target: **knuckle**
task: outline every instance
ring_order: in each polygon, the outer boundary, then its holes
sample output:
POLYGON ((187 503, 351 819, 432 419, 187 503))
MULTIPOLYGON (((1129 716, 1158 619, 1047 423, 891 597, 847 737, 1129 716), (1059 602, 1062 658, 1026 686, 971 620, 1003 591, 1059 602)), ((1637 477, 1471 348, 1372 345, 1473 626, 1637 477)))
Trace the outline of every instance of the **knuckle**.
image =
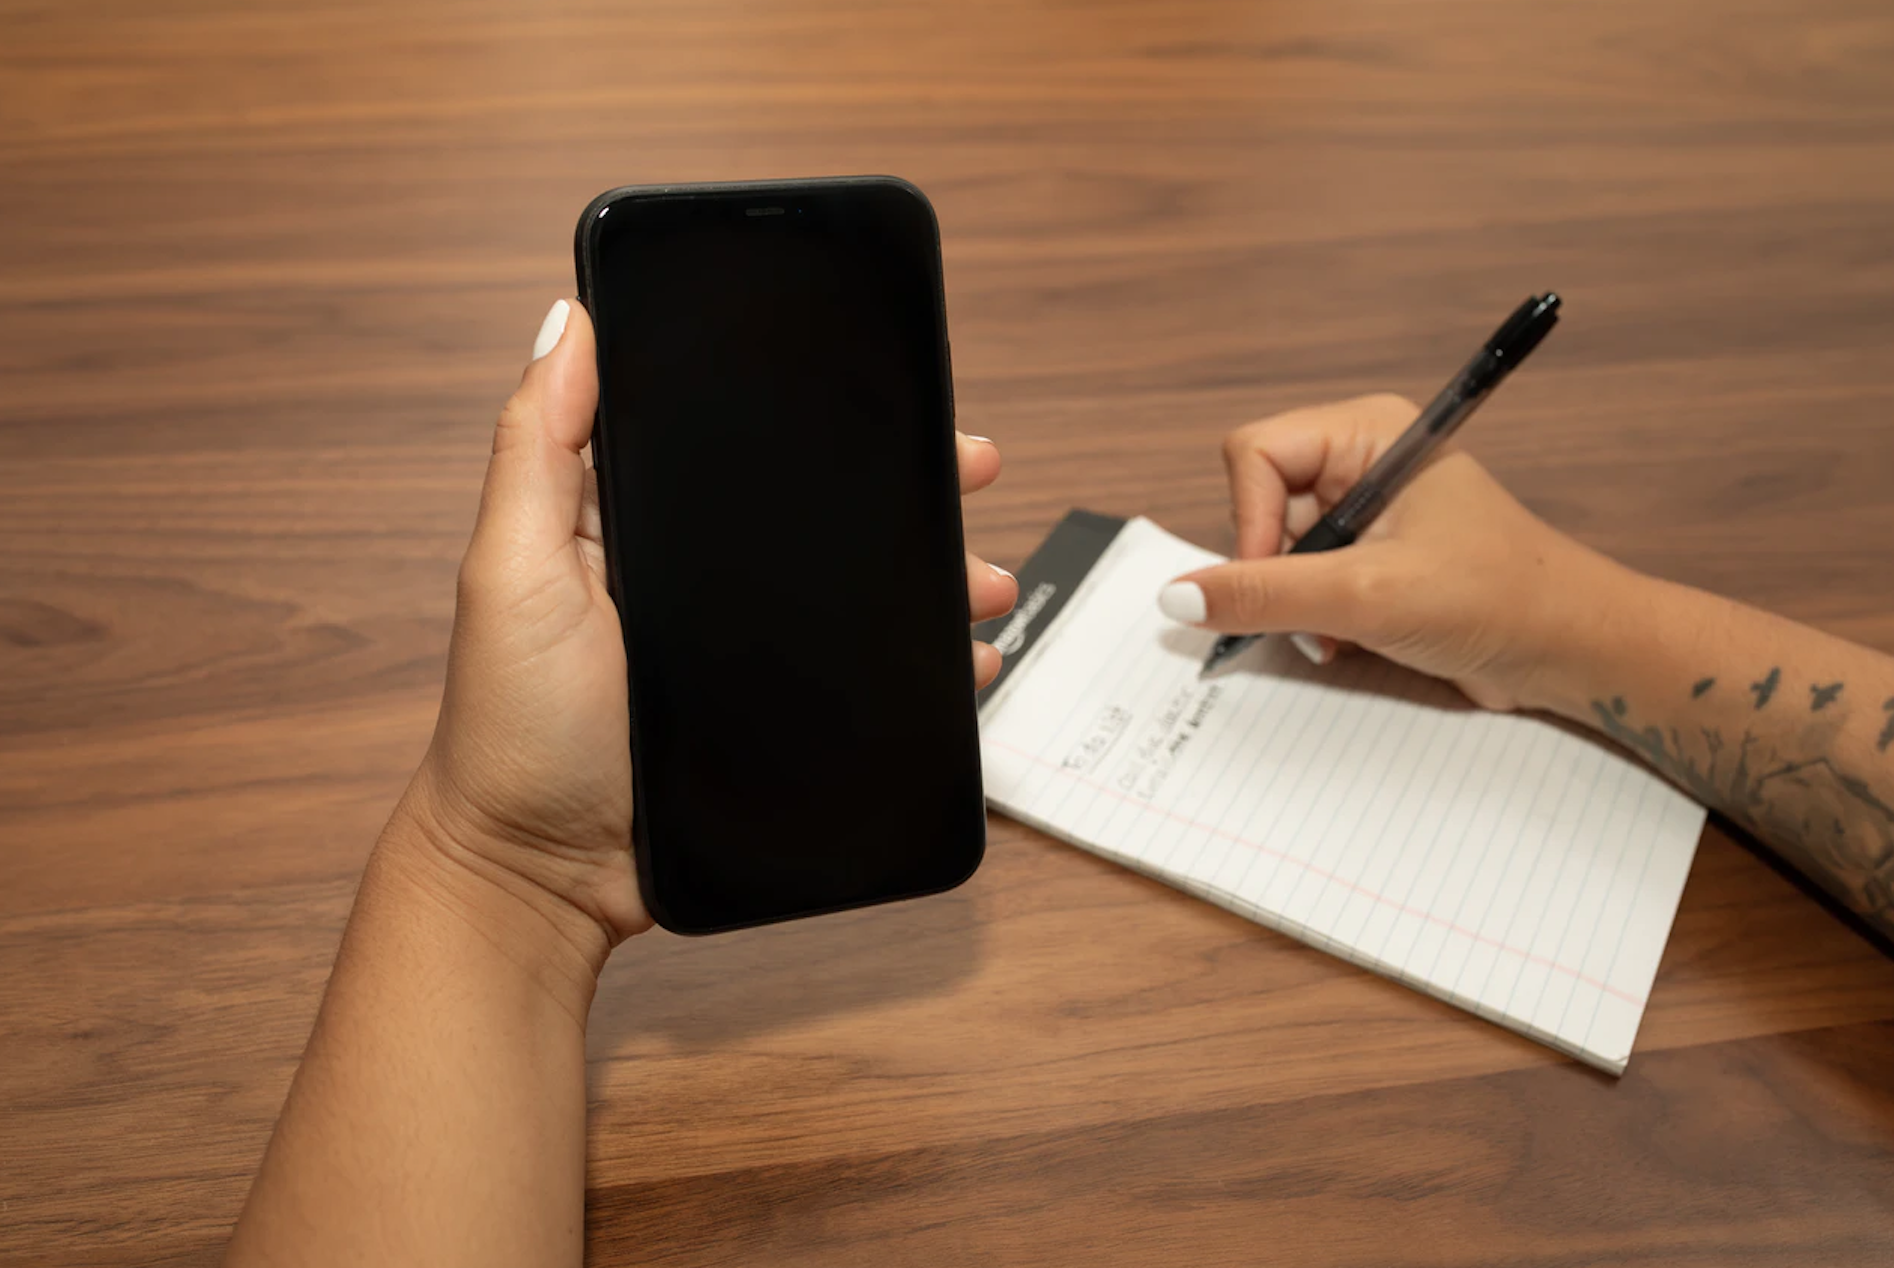
POLYGON ((1342 590, 1344 601, 1354 612, 1371 615, 1384 612, 1398 599, 1399 584, 1386 569, 1370 562, 1350 570, 1344 579, 1342 590))
POLYGON ((1408 635, 1420 616, 1416 598, 1429 588, 1426 579, 1397 561, 1374 559, 1362 561, 1348 576, 1343 601, 1349 610, 1350 623, 1366 637, 1383 641, 1408 635))
POLYGON ((529 434, 532 420, 532 412, 516 393, 506 401, 499 414, 494 431, 492 451, 496 454, 521 441, 529 434))
POLYGON ((1392 433, 1406 428, 1415 419, 1420 407, 1409 398, 1393 392, 1381 392, 1360 397, 1348 403, 1350 410, 1374 431, 1392 433))
POLYGON ((1228 578, 1225 598, 1228 608, 1227 617, 1238 620, 1256 620, 1265 617, 1271 604, 1273 587, 1265 570, 1257 568, 1233 569, 1228 578))
POLYGON ((490 538, 477 534, 462 559, 456 578, 456 601, 458 610, 473 612, 488 612, 504 608, 517 588, 510 561, 503 546, 490 538))
POLYGON ((1222 452, 1226 464, 1234 465, 1254 449, 1258 431, 1264 425, 1260 423, 1251 423, 1235 429, 1226 434, 1222 443, 1222 452))

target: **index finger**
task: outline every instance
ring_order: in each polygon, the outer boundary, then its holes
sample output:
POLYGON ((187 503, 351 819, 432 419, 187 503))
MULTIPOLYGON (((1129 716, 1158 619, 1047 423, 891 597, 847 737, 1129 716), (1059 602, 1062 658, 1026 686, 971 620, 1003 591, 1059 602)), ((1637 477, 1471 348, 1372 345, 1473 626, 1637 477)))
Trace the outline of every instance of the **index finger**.
POLYGON ((1280 553, 1289 498, 1311 492, 1324 510, 1338 502, 1366 471, 1378 455, 1415 417, 1416 407, 1399 396, 1380 395, 1294 410, 1236 429, 1225 439, 1224 455, 1237 522, 1239 559, 1267 557, 1280 553))

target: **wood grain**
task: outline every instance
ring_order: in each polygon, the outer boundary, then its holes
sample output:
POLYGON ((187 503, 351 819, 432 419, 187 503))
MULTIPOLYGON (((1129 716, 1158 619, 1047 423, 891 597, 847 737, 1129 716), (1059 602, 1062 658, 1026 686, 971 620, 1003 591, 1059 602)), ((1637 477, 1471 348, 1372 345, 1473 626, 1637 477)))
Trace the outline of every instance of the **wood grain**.
MULTIPOLYGON (((1894 651, 1894 17, 1873 0, 1604 0, 1524 6, 1496 0, 1031 0, 606 3, 0 0, 0 1262, 45 1265, 213 1263, 295 1064, 364 853, 427 738, 490 424, 549 300, 569 291, 571 219, 595 191, 622 182, 892 170, 927 188, 943 222, 962 426, 1000 441, 1008 473, 967 508, 973 545, 1013 565, 1068 505, 1149 515, 1211 547, 1230 541, 1216 441, 1230 425, 1283 407, 1375 388, 1421 394, 1521 294, 1558 287, 1570 319, 1468 435, 1474 449, 1554 523, 1629 561, 1894 651)), ((613 960, 593 1015, 590 1246, 598 1264, 1873 1264, 1894 1256, 1894 965, 1713 825, 1699 854, 1628 1077, 1608 1082, 1526 1041, 997 819, 988 866, 949 897, 706 941, 642 937, 613 960)))

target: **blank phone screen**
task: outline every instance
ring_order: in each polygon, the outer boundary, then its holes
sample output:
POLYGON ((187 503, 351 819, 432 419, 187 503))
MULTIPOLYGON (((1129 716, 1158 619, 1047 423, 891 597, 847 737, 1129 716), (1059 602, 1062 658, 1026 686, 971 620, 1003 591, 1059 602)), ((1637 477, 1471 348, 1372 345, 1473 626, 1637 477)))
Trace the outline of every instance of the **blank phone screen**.
POLYGON ((601 404, 596 447, 611 563, 629 660, 639 872, 654 914, 671 929, 700 933, 940 890, 964 880, 982 855, 984 823, 937 230, 928 203, 904 183, 879 181, 623 195, 592 220, 591 308, 600 338, 601 404))

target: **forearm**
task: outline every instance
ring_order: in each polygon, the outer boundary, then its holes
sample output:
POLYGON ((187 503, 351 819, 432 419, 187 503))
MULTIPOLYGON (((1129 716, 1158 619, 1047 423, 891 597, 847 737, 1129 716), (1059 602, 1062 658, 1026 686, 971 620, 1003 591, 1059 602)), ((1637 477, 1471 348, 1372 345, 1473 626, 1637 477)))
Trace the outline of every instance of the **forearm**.
POLYGON ((585 1147, 584 1018, 604 940, 591 949, 498 877, 472 870, 403 809, 391 824, 368 864, 314 1033, 226 1258, 228 1264, 578 1265, 582 1260, 585 1147))
POLYGON ((1601 565, 1606 601, 1594 606, 1595 618, 1561 635, 1537 704, 1601 731, 1641 757, 1712 809, 1735 820, 1882 933, 1894 938, 1894 658, 1710 594, 1601 565))

